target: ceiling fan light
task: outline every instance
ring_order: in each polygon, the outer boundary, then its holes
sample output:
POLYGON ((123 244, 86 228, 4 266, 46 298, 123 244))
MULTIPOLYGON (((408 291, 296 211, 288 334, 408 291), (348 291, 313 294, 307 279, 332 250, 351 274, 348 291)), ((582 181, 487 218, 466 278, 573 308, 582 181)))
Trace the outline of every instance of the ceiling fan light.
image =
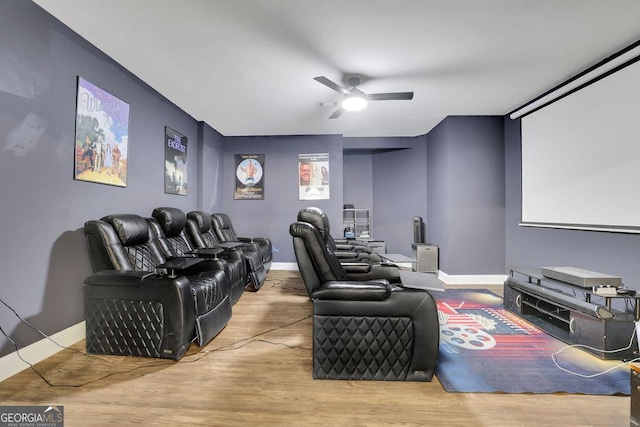
POLYGON ((367 107, 367 101, 364 97, 356 95, 352 95, 345 97, 342 103, 343 108, 348 111, 358 111, 362 110, 367 107))

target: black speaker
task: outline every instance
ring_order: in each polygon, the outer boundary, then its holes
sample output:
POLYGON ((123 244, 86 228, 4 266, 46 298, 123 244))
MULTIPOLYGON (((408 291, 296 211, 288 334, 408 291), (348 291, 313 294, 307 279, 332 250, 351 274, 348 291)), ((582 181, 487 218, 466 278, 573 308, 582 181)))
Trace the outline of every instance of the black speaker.
POLYGON ((522 314, 522 294, 518 291, 505 284, 503 290, 504 308, 514 313, 518 314, 522 314))
POLYGON ((414 243, 425 243, 425 233, 424 224, 422 218, 418 216, 417 216, 413 218, 413 227, 414 243))

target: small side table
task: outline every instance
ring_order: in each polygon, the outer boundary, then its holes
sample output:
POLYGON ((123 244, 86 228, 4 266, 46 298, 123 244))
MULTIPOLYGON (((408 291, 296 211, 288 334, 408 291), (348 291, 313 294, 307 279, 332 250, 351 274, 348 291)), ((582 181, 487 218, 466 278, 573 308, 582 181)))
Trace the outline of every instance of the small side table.
POLYGON ((437 272, 439 268, 438 255, 439 250, 438 246, 430 244, 412 243, 413 257, 417 260, 416 271, 421 272, 437 272))

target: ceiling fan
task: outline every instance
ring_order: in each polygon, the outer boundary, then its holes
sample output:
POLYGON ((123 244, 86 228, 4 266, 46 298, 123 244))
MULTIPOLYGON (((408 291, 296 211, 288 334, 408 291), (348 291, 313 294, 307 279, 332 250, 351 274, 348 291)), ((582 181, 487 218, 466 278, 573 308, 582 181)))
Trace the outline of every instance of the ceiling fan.
POLYGON ((360 83, 359 77, 351 77, 348 81, 351 89, 345 88, 323 76, 318 76, 313 79, 345 96, 340 106, 329 118, 334 119, 340 117, 344 111, 358 111, 364 109, 367 105, 368 101, 389 100, 411 100, 413 97, 413 92, 401 92, 381 93, 367 94, 357 88, 360 83))

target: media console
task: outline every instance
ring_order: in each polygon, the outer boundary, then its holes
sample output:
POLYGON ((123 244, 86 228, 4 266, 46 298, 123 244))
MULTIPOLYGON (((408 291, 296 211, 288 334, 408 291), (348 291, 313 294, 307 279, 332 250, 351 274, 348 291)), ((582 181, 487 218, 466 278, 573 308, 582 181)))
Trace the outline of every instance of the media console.
POLYGON ((509 276, 504 284, 504 308, 522 317, 547 333, 567 343, 583 345, 583 349, 603 359, 630 360, 638 356, 637 336, 630 347, 629 344, 635 328, 635 321, 640 320, 639 294, 618 288, 614 279, 605 275, 610 280, 602 285, 607 288, 612 287, 617 291, 603 293, 597 283, 588 278, 584 281, 573 280, 575 276, 568 278, 561 275, 556 276, 570 281, 564 281, 544 275, 542 269, 533 267, 509 267, 509 276), (633 312, 612 308, 612 301, 625 297, 629 306, 633 308, 633 312))

